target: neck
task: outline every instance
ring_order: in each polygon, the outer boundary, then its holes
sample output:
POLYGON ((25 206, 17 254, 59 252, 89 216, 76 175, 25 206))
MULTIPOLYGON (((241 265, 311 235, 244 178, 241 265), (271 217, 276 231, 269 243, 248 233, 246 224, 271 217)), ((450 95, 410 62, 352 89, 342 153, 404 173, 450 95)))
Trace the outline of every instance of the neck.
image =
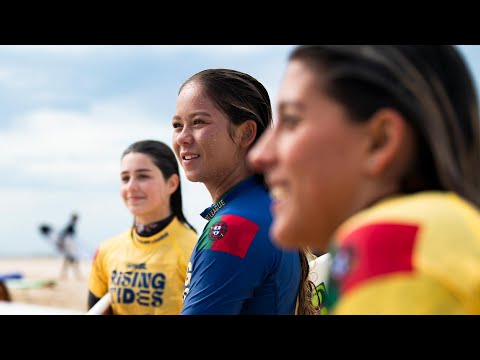
POLYGON ((148 214, 136 215, 134 220, 136 225, 148 225, 157 222, 161 221, 172 215, 172 211, 169 209, 163 209, 163 210, 153 213, 148 214))
POLYGON ((224 177, 208 183, 206 182, 204 183, 212 198, 212 203, 216 203, 225 193, 231 189, 240 182, 246 178, 253 175, 253 172, 245 169, 243 170, 236 170, 224 177))
POLYGON ((350 216, 356 213, 372 206, 385 199, 395 195, 399 195, 399 187, 394 183, 389 183, 373 182, 363 187, 362 192, 359 193, 356 203, 356 207, 352 209, 350 216))
POLYGON ((169 225, 172 220, 173 220, 174 216, 172 213, 171 215, 166 218, 162 220, 151 223, 147 225, 137 224, 135 224, 136 233, 142 236, 146 237, 151 236, 159 232, 169 225))

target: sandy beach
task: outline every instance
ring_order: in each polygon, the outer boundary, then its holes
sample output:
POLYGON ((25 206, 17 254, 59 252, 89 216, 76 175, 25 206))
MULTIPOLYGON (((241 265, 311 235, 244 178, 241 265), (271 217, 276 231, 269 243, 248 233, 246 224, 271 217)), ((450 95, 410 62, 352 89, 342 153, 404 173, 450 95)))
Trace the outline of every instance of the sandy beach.
POLYGON ((16 273, 21 274, 22 278, 18 280, 10 280, 6 282, 7 287, 11 297, 11 302, 15 304, 28 304, 55 308, 60 309, 64 309, 68 312, 77 313, 85 313, 87 309, 88 284, 88 276, 90 269, 91 260, 81 260, 80 265, 81 277, 77 277, 71 268, 66 276, 61 278, 61 270, 63 262, 63 257, 45 257, 35 258, 0 258, 0 275, 16 273))

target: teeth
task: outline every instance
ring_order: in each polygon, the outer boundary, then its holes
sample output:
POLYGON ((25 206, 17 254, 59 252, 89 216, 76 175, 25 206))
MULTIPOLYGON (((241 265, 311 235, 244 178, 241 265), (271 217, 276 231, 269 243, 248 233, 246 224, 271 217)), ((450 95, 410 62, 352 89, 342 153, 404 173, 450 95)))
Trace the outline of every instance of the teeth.
POLYGON ((189 160, 194 159, 200 157, 197 155, 188 155, 184 156, 185 161, 186 160, 189 160))
POLYGON ((270 189, 270 195, 273 200, 281 200, 287 197, 286 191, 281 188, 277 187, 270 189))

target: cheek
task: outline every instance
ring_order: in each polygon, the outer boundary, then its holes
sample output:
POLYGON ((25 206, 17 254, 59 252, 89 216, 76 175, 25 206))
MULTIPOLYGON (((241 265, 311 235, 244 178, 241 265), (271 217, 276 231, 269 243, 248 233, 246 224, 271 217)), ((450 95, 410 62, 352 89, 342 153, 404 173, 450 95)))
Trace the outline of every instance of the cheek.
POLYGON ((144 182, 139 185, 139 190, 143 193, 149 198, 154 198, 159 192, 158 190, 159 188, 157 184, 157 183, 150 181, 148 182, 144 182))
POLYGON ((120 194, 122 198, 122 199, 126 200, 126 198, 127 190, 125 185, 121 185, 120 188, 120 194))
POLYGON ((343 147, 337 146, 318 146, 315 155, 310 155, 310 159, 298 160, 295 173, 298 190, 301 194, 301 198, 307 211, 312 211, 316 206, 317 212, 334 212, 336 207, 342 203, 350 201, 350 195, 358 179, 358 160, 355 151, 350 151, 343 147))
POLYGON ((209 154, 214 154, 217 156, 222 154, 222 150, 223 148, 221 139, 218 133, 214 132, 204 132, 198 137, 197 141, 200 145, 204 153, 209 154))
POLYGON ((213 152, 217 155, 221 154, 219 145, 217 137, 211 137, 211 140, 208 139, 208 137, 203 137, 205 138, 202 138, 200 142, 199 142, 204 153, 208 153, 209 154, 213 152))
POLYGON ((302 229, 302 241, 311 245, 316 242, 321 248, 325 247, 335 227, 344 214, 344 209, 351 200, 351 190, 355 185, 358 162, 357 151, 347 143, 342 144, 333 137, 325 137, 319 136, 315 137, 309 136, 299 137, 288 146, 284 147, 282 158, 288 178, 292 187, 292 203, 290 225, 295 224, 295 229, 302 229))
POLYGON ((315 177, 317 174, 312 173, 312 166, 318 166, 318 154, 319 150, 318 141, 310 135, 303 131, 302 133, 284 136, 277 143, 279 166, 284 167, 289 177, 297 182, 303 182, 304 177, 315 177))
POLYGON ((175 154, 178 155, 178 152, 179 146, 177 142, 177 135, 174 133, 172 136, 172 149, 173 149, 175 154))
POLYGON ((160 189, 158 197, 160 197, 164 202, 169 200, 171 194, 166 184, 164 183, 156 185, 156 189, 160 189))

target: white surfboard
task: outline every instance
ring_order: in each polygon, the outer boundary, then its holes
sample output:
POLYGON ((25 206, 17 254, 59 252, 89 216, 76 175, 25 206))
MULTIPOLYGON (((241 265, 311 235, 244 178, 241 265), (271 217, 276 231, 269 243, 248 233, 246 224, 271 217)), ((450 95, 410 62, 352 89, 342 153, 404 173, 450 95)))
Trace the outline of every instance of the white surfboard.
POLYGON ((326 286, 327 284, 329 274, 329 270, 331 263, 331 255, 328 253, 320 256, 309 262, 310 270, 310 280, 317 286, 323 282, 326 286))
POLYGON ((83 315, 86 313, 75 310, 56 307, 45 306, 12 302, 4 301, 0 301, 0 315, 83 315))
POLYGON ((332 260, 330 254, 326 253, 309 262, 310 270, 309 276, 311 281, 315 284, 315 290, 312 297, 312 304, 319 309, 319 315, 327 314, 326 301, 329 272, 332 260))
POLYGON ((108 292, 85 314, 88 315, 105 315, 106 312, 110 306, 112 302, 111 296, 110 292, 108 292))

